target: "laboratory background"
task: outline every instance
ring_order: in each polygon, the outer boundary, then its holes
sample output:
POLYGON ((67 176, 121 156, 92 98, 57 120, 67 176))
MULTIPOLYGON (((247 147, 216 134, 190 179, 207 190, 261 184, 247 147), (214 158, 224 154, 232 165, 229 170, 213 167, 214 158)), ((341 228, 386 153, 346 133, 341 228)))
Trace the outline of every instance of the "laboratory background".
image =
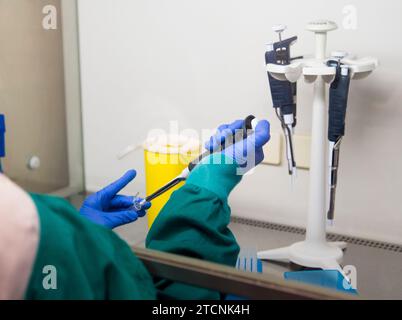
MULTIPOLYGON (((334 241, 346 241, 345 264, 356 267, 358 289, 364 298, 381 298, 402 299, 402 284, 395 280, 402 270, 402 211, 400 203, 402 192, 402 61, 402 42, 400 38, 402 2, 393 0, 285 1, 253 0, 168 0, 0 0, 0 113, 5 116, 5 157, 1 159, 3 169, 8 177, 29 192, 48 193, 64 197, 77 207, 88 194, 98 191, 130 169, 138 171, 135 180, 123 190, 123 194, 147 196, 146 161, 142 145, 152 130, 159 129, 168 132, 173 128, 179 132, 213 130, 219 125, 251 115, 270 121, 271 139, 264 148, 265 160, 245 176, 229 197, 233 230, 243 252, 255 252, 287 246, 303 240, 312 198, 310 186, 314 85, 300 78, 297 83, 297 125, 294 129, 293 144, 297 168, 296 178, 289 175, 284 131, 273 108, 265 58, 268 43, 278 40, 278 25, 283 27, 282 38, 299 37, 291 46, 291 56, 315 55, 315 34, 306 27, 310 21, 332 21, 338 26, 336 30, 328 31, 326 53, 343 52, 360 57, 369 57, 375 60, 367 78, 350 82, 345 131, 340 152, 334 222, 326 227, 327 237, 334 241)), ((147 220, 143 219, 116 229, 117 233, 131 245, 143 246, 149 228, 147 220)), ((287 266, 272 266, 273 272, 283 273, 287 266)), ((326 83, 327 107, 329 85, 326 83)), ((329 155, 325 148, 325 162, 329 155)), ((271 267, 264 262, 264 270, 271 267)))
MULTIPOLYGON (((293 50, 301 54, 313 51, 315 38, 305 30, 306 23, 315 18, 325 17, 339 23, 339 30, 329 33, 328 50, 346 50, 364 56, 376 56, 381 62, 380 68, 364 81, 352 83, 348 111, 347 134, 342 145, 342 167, 340 171, 337 209, 338 213, 334 231, 381 240, 402 243, 402 212, 399 208, 400 192, 402 188, 402 150, 398 142, 402 134, 400 122, 402 115, 401 100, 402 68, 398 63, 402 45, 394 33, 402 29, 400 2, 386 0, 379 6, 375 2, 355 1, 357 20, 356 29, 342 29, 343 9, 351 3, 341 0, 329 8, 326 1, 284 2, 277 6, 269 1, 255 1, 248 3, 241 1, 120 1, 119 5, 107 1, 79 1, 80 51, 86 189, 95 191, 110 179, 131 166, 143 173, 143 156, 140 152, 117 162, 116 155, 125 147, 145 138, 150 128, 168 128, 168 120, 177 120, 182 130, 189 128, 214 128, 223 118, 238 119, 250 113, 271 120, 272 132, 282 133, 274 114, 268 91, 264 60, 265 44, 277 36, 271 30, 272 22, 288 24, 288 34, 297 34, 299 38, 293 50)), ((299 170, 297 180, 292 191, 283 160, 283 166, 260 166, 230 195, 233 215, 266 221, 301 226, 305 223, 308 200, 308 171, 299 170)), ((298 119, 297 134, 309 137, 311 128, 311 107, 312 87, 300 82, 298 97, 298 119)), ((139 178, 129 192, 145 190, 139 178)))

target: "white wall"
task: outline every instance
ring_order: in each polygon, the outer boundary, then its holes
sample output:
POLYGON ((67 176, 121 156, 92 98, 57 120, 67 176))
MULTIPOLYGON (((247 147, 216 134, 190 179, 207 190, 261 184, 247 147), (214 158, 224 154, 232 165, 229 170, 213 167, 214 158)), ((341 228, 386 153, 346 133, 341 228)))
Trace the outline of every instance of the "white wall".
MULTIPOLYGON (((279 2, 263 0, 79 0, 79 9, 86 181, 88 190, 97 190, 129 168, 135 167, 139 172, 136 182, 127 188, 127 192, 144 191, 143 160, 141 152, 134 154, 122 161, 117 161, 116 154, 128 144, 141 141, 151 128, 168 128, 168 120, 178 120, 181 128, 210 128, 253 112, 257 117, 271 119, 273 131, 279 132, 280 128, 272 110, 264 64, 265 42, 276 38, 270 28, 275 23, 285 23, 289 26, 288 36, 297 34, 300 40, 294 48, 295 54, 313 52, 313 35, 304 29, 310 19, 325 18, 335 20, 341 28, 329 35, 329 50, 342 49, 363 55, 377 56, 381 61, 381 67, 369 78, 352 84, 347 119, 347 133, 342 146, 335 231, 402 243, 402 210, 400 202, 402 195, 402 61, 402 40, 399 34, 402 29, 402 2, 393 0, 376 1, 372 0, 340 0, 336 2, 313 0, 279 2), (350 4, 356 5, 359 25, 355 31, 342 29, 343 7, 350 4)), ((247 217, 296 225, 304 225, 307 213, 308 185, 308 171, 300 171, 296 186, 291 192, 286 168, 260 166, 254 175, 246 177, 230 198, 234 214, 247 217)), ((312 86, 300 82, 298 102, 299 122, 296 133, 309 135, 311 124, 311 110, 312 86)))

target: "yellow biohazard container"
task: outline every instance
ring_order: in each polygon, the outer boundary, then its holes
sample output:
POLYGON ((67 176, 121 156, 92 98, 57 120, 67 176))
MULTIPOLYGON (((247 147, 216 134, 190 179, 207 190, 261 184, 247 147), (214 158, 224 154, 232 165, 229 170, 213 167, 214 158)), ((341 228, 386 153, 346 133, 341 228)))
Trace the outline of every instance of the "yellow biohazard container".
MULTIPOLYGON (((164 135, 148 139, 144 144, 144 156, 146 183, 146 193, 148 196, 179 175, 187 166, 189 162, 196 158, 200 153, 200 144, 198 140, 180 135, 164 135)), ((181 187, 183 182, 153 200, 151 208, 147 211, 148 223, 150 229, 155 219, 174 191, 181 187)))

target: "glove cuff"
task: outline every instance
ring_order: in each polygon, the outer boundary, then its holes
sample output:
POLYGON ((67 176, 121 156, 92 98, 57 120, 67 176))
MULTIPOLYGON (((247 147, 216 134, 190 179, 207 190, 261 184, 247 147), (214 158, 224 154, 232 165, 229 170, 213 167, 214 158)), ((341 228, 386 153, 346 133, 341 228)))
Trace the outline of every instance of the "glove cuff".
POLYGON ((220 153, 215 153, 203 159, 192 171, 187 179, 186 183, 195 185, 208 190, 216 194, 221 200, 226 201, 230 193, 236 185, 240 182, 242 175, 238 174, 238 166, 232 158, 220 153))

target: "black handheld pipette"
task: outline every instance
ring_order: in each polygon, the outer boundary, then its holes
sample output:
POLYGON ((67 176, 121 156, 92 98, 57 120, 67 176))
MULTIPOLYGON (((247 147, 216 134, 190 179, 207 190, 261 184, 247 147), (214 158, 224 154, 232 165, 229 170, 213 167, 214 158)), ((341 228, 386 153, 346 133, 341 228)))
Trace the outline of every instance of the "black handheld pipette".
POLYGON ((329 158, 330 174, 329 178, 330 182, 330 196, 329 207, 327 215, 327 219, 331 222, 334 218, 335 200, 337 181, 337 176, 339 164, 340 145, 345 132, 345 121, 348 98, 351 77, 349 68, 345 65, 341 65, 340 60, 329 60, 327 63, 328 66, 332 66, 336 68, 336 75, 334 81, 331 83, 329 97, 329 113, 328 128, 329 150, 329 158))
MULTIPOLYGON (((296 167, 292 137, 294 128, 296 125, 296 106, 297 84, 289 81, 276 80, 268 71, 269 86, 270 85, 272 101, 277 116, 281 122, 281 125, 284 132, 286 143, 286 152, 288 163, 288 170, 290 175, 294 176, 296 173, 296 167)), ((292 59, 290 56, 290 46, 297 41, 297 36, 282 40, 281 34, 286 28, 285 26, 279 25, 273 28, 279 35, 279 42, 270 43, 265 54, 265 60, 266 64, 270 64, 289 65, 292 59)))
MULTIPOLYGON (((189 165, 175 178, 169 182, 141 201, 136 201, 135 198, 133 204, 136 210, 140 210, 145 203, 151 201, 169 190, 183 181, 185 181, 191 171, 205 158, 209 155, 213 153, 219 152, 237 142, 237 133, 231 137, 227 137, 224 144, 219 146, 218 148, 212 151, 207 151, 203 153, 198 157, 189 163, 189 165)), ((241 133, 242 134, 241 139, 244 140, 247 136, 251 134, 256 124, 256 119, 253 115, 249 115, 249 116, 245 118, 243 126, 241 133)))

